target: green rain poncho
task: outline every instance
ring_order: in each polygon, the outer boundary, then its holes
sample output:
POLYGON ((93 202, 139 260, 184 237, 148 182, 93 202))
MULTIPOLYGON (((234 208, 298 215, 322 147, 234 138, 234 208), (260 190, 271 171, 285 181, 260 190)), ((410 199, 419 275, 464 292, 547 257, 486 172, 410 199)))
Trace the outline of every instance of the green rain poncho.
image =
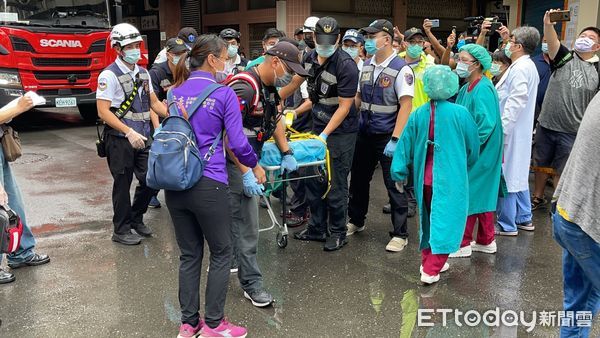
POLYGON ((469 171, 469 215, 494 211, 496 210, 499 193, 502 163, 503 133, 498 97, 495 87, 485 75, 474 87, 471 91, 468 91, 469 83, 465 84, 460 90, 456 102, 466 108, 471 114, 478 128, 480 148, 479 159, 469 171))
POLYGON ((409 177, 409 165, 413 164, 414 186, 420 211, 420 250, 431 248, 433 254, 449 254, 458 250, 464 233, 468 209, 469 190, 468 179, 468 169, 478 160, 479 144, 476 124, 468 111, 462 106, 444 101, 455 93, 458 87, 458 79, 446 66, 436 66, 425 73, 425 89, 429 88, 428 96, 439 99, 433 102, 436 107, 434 120, 433 191, 430 215, 424 209, 423 188, 427 147, 429 142, 429 129, 431 105, 425 104, 412 113, 404 129, 393 157, 391 172, 393 181, 404 181, 409 177))

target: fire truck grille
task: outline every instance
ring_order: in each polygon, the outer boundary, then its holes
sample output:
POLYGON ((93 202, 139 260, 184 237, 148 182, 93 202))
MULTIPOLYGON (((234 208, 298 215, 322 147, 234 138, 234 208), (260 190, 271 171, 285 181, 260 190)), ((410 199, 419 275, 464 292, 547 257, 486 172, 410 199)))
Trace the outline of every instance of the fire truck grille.
POLYGON ((64 80, 74 82, 78 80, 85 80, 90 79, 91 75, 90 72, 81 72, 65 71, 67 72, 59 71, 53 71, 47 72, 39 71, 35 71, 34 74, 35 78, 39 80, 64 80))
POLYGON ((88 67, 91 63, 91 59, 87 58, 80 58, 82 59, 76 58, 32 58, 33 65, 41 67, 88 67))

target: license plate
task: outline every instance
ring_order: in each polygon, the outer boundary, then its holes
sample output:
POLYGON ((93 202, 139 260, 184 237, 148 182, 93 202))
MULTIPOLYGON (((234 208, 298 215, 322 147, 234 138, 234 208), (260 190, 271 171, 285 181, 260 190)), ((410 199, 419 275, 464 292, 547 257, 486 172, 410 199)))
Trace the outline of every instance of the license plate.
POLYGON ((72 97, 74 98, 56 98, 55 101, 55 106, 60 108, 67 107, 75 107, 77 106, 77 102, 76 98, 72 97))

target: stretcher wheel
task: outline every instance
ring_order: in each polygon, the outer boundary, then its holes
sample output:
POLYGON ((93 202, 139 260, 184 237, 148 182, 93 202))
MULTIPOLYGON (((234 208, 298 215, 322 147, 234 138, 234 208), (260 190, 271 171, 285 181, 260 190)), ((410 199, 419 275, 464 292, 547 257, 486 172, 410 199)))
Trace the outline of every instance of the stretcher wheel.
POLYGON ((280 248, 284 248, 287 247, 288 241, 288 235, 283 235, 279 233, 278 233, 276 237, 277 244, 280 248))

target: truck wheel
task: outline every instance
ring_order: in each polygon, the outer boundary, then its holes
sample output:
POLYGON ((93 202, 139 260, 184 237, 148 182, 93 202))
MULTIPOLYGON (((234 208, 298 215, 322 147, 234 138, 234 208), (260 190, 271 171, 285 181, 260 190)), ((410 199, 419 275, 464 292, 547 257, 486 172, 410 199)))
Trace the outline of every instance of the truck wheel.
POLYGON ((94 122, 96 121, 98 117, 96 104, 80 104, 82 105, 78 105, 78 107, 81 117, 87 122, 94 122))

